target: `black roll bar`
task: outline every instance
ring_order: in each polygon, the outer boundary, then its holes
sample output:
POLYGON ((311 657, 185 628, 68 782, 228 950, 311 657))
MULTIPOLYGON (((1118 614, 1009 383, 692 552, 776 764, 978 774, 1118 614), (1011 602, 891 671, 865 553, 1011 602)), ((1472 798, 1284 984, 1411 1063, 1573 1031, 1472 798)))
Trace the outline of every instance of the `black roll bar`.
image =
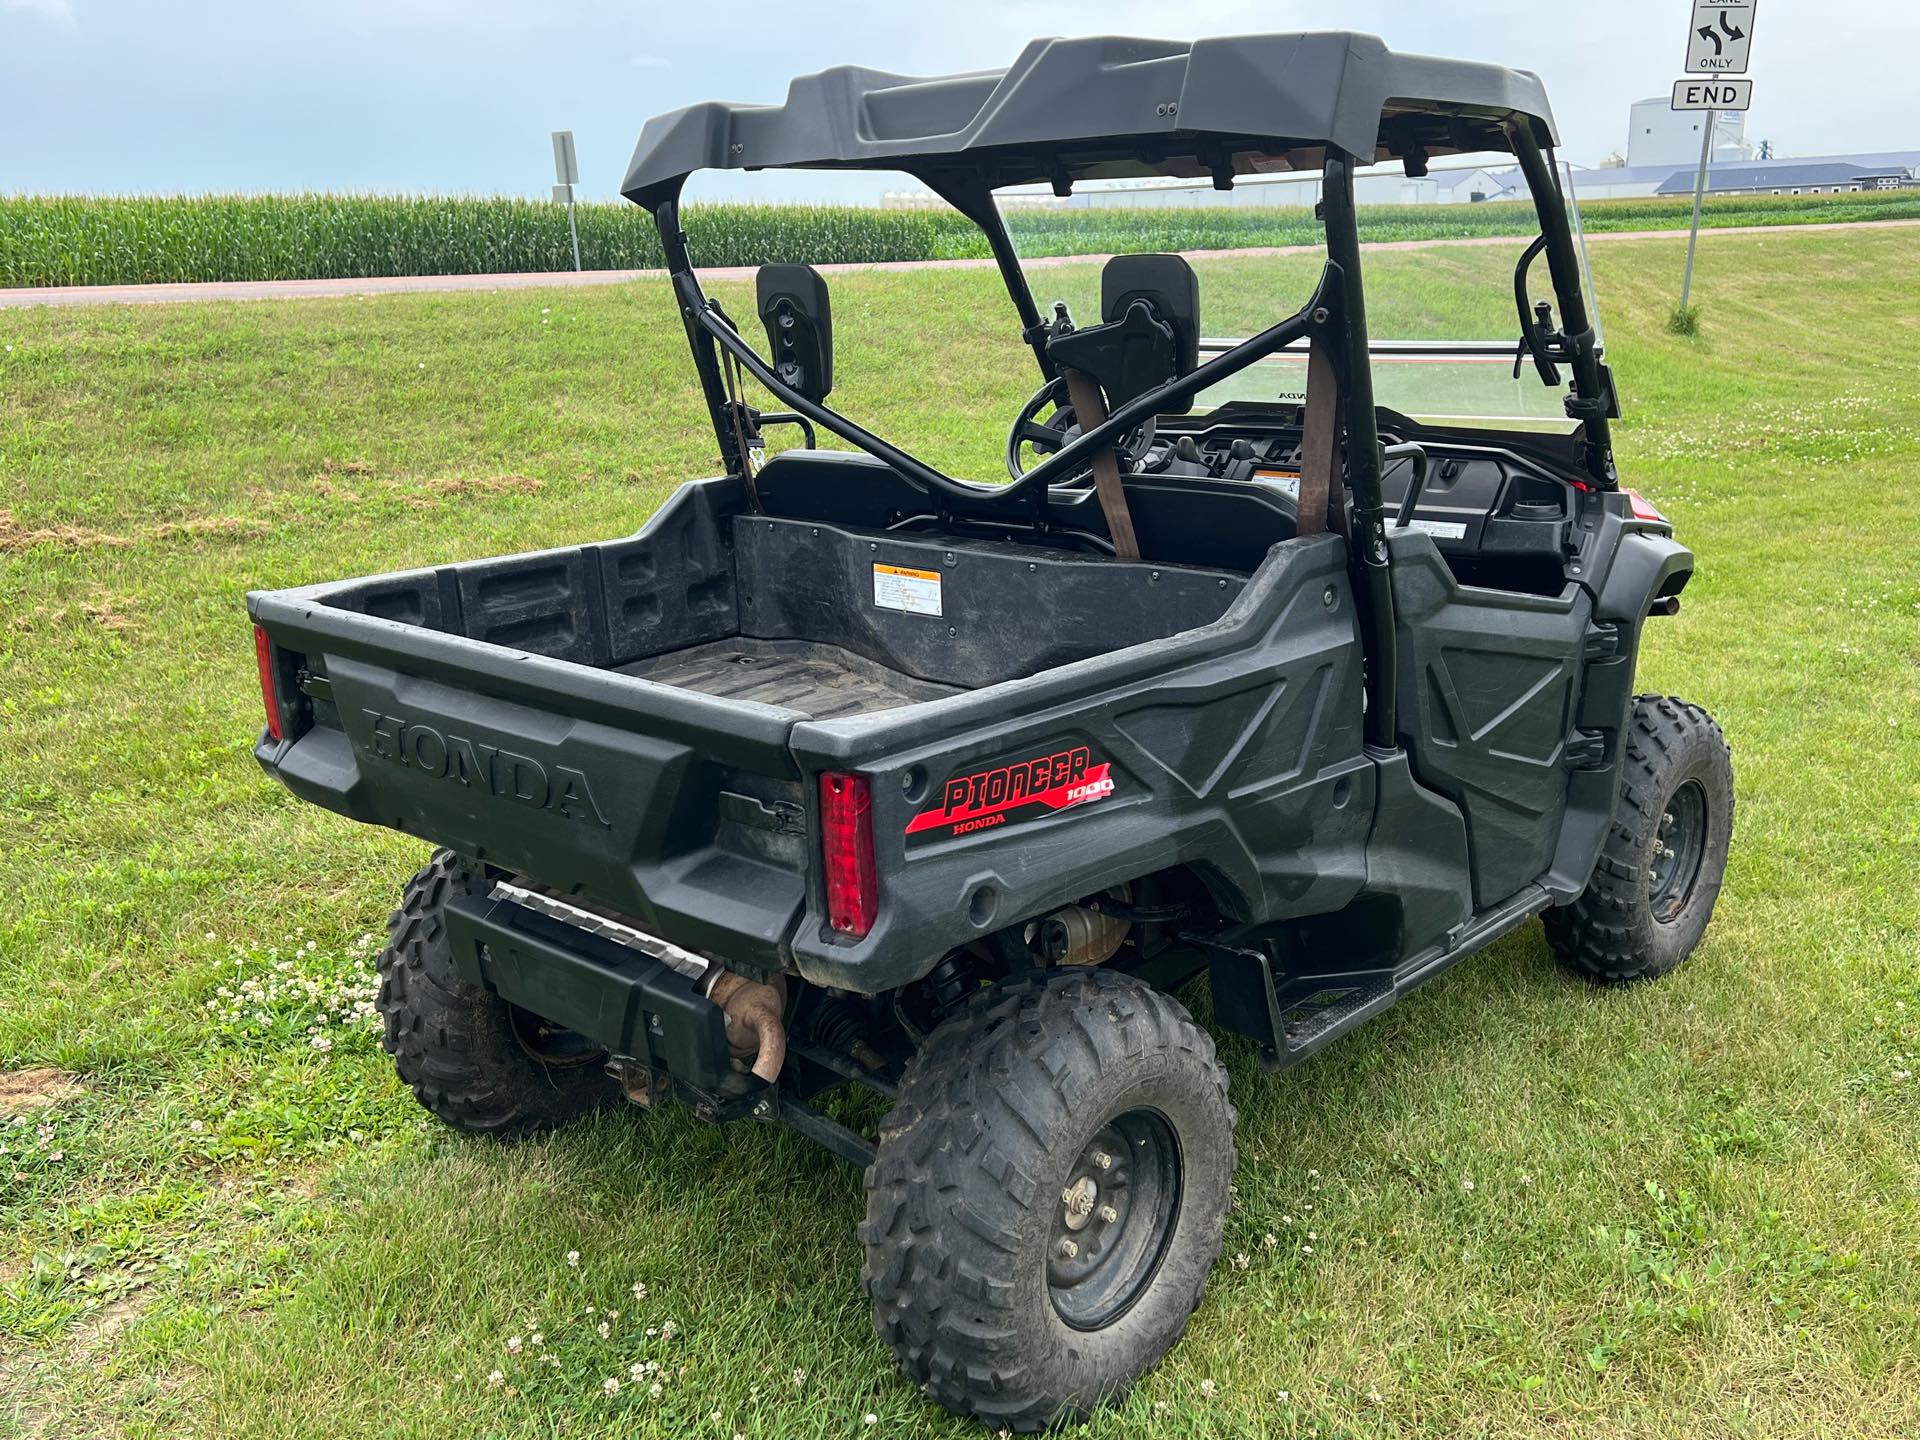
POLYGON ((1352 504, 1348 535, 1350 564, 1365 633, 1366 742, 1384 751, 1397 748, 1397 645, 1382 483, 1383 466, 1372 377, 1353 181, 1355 158, 1330 146, 1324 163, 1322 195, 1330 273, 1340 276, 1342 332, 1333 347, 1341 375, 1346 440, 1344 477, 1352 504))
POLYGON ((1609 396, 1597 353, 1597 339, 1587 307, 1565 201, 1555 165, 1539 145, 1527 123, 1515 121, 1505 128, 1532 195, 1560 313, 1574 387, 1567 413, 1583 425, 1585 467, 1597 486, 1609 490, 1618 487, 1607 415, 1609 396))
MULTIPOLYGON (((799 414, 889 464, 924 489, 972 504, 1009 505, 1018 497, 1044 490, 1054 479, 1076 471, 1092 454, 1171 405, 1188 401, 1202 391, 1294 343, 1311 331, 1317 313, 1332 310, 1323 303, 1330 269, 1308 306, 1193 370, 1122 405, 1107 418, 1011 484, 992 487, 947 476, 827 406, 814 401, 787 385, 701 292, 691 270, 674 273, 673 280, 690 326, 732 355, 759 384, 799 414)), ((723 395, 715 426, 726 411, 723 395)))

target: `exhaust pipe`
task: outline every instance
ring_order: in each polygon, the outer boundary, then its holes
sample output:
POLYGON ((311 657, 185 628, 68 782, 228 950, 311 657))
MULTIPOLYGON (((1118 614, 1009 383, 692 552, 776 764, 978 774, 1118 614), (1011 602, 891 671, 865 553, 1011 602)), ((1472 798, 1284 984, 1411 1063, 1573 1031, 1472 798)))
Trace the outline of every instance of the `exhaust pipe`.
POLYGON ((784 976, 777 974, 764 984, 715 966, 704 987, 707 997, 721 1008, 730 1053, 737 1069, 744 1069, 767 1083, 777 1081, 786 1054, 787 1040, 783 1019, 786 992, 784 976))

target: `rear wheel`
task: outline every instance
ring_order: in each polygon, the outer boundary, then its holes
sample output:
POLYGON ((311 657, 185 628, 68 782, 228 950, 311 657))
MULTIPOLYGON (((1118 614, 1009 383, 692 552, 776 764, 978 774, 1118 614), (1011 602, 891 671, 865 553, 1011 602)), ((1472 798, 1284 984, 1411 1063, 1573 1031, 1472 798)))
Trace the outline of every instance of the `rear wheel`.
POLYGON ((1233 1113, 1211 1040, 1172 998, 1117 973, 1077 969, 1012 981, 982 992, 936 1030, 909 1066, 868 1174, 864 1277, 877 1329, 909 1377, 943 1405, 997 1427, 1031 1431, 1119 1396, 1177 1341, 1201 1298, 1221 1242, 1234 1164, 1233 1113))
POLYGON ((1571 904, 1549 911, 1544 918, 1547 937, 1561 963, 1573 972, 1600 982, 1621 983, 1664 976, 1684 960, 1701 940, 1720 890, 1731 841, 1734 802, 1731 758, 1721 729, 1702 708, 1671 697, 1642 696, 1635 702, 1617 811, 1587 889, 1571 904))
POLYGON ((553 1026, 465 979, 456 970, 444 923, 445 902, 455 893, 483 893, 487 882, 450 852, 441 851, 406 884, 401 903, 389 920, 389 943, 377 962, 381 978, 377 1004, 384 1021, 383 1045, 393 1057, 398 1073, 424 1107, 454 1128, 471 1133, 506 1135, 530 1133, 558 1126, 619 1093, 603 1070, 604 1052, 575 1032, 553 1026))

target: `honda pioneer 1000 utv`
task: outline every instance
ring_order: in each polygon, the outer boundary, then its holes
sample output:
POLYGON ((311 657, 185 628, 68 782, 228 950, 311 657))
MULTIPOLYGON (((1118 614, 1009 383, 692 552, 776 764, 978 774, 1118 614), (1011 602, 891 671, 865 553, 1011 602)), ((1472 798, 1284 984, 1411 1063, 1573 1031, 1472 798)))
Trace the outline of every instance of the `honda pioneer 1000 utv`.
POLYGON ((1530 73, 1394 53, 1365 35, 1297 34, 1172 43, 1110 38, 1033 42, 1009 69, 925 80, 845 67, 795 81, 783 106, 701 104, 647 124, 623 189, 656 220, 725 474, 688 483, 635 535, 249 597, 269 722, 256 751, 267 772, 313 803, 444 846, 405 890, 381 964, 385 1043, 422 1104, 459 1129, 501 1133, 552 1126, 612 1097, 788 1125, 866 1169, 863 1279, 880 1336, 927 1394, 993 1425, 1030 1430, 1119 1394, 1181 1336, 1219 1250, 1236 1155, 1225 1071, 1176 993, 1204 974, 1216 1023, 1291 1066, 1536 914, 1564 966, 1608 983, 1663 975, 1695 948, 1721 887, 1734 803, 1727 747, 1702 709, 1633 686, 1643 622, 1674 611, 1694 563, 1662 517, 1617 483, 1608 422, 1617 415, 1543 89, 1530 73), (765 352, 701 289, 680 220, 683 184, 704 167, 907 171, 985 230, 1039 387, 1007 436, 1008 482, 954 479, 833 409, 833 327, 827 283, 809 266, 766 265, 756 287, 765 352), (1206 339, 1200 277, 1177 255, 1120 256, 1104 266, 1095 315, 1042 314, 994 201, 1002 187, 1136 176, 1239 178, 1304 170, 1324 221, 1325 255, 1300 307, 1240 341, 1206 339), (1538 236, 1495 282, 1504 343, 1369 341, 1368 266, 1355 230, 1356 166, 1508 151, 1537 212, 1538 236), (815 1108, 819 1092, 850 1083, 891 1099, 874 1139, 815 1108), (1551 399, 1554 424, 1471 404, 1478 382, 1551 399), (796 426, 802 443, 763 459, 773 425, 796 426), (1393 391, 1427 370, 1442 377, 1423 400, 1393 391))

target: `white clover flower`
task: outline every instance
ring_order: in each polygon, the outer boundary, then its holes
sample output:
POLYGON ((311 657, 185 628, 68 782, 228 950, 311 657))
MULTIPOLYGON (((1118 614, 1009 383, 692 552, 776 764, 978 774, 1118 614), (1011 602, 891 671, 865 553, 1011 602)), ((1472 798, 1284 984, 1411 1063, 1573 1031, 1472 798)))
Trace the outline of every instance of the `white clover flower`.
POLYGON ((1236 1253, 1232 1260, 1233 1267, 1237 1270, 1244 1271, 1250 1267, 1250 1258, 1245 1252, 1236 1253))
POLYGON ((578 1268, 580 1261, 580 1252, 577 1250, 569 1250, 565 1256, 565 1262, 569 1268, 578 1268))
POLYGON ((602 1383, 602 1389, 604 1394, 609 1397, 617 1395, 621 1388, 621 1382, 618 1377, 606 1377, 602 1383))
POLYGON ((1278 1237, 1275 1233, 1269 1231, 1263 1237, 1262 1242, 1263 1248, 1271 1249, 1276 1248, 1279 1242, 1278 1237))
POLYGON ((649 1387, 649 1395, 652 1399, 656 1400, 660 1399, 663 1394, 663 1386, 661 1382, 656 1380, 649 1387))
POLYGON ((878 1417, 876 1413, 872 1412, 867 1412, 863 1418, 863 1423, 868 1426, 876 1425, 878 1421, 878 1417))
POLYGON ((1200 1392, 1203 1398, 1211 1399, 1216 1396, 1218 1388, 1213 1380, 1209 1378, 1203 1378, 1200 1384, 1200 1392))
POLYGON ((535 1347, 541 1347, 544 1343, 544 1337, 542 1333, 536 1330, 529 1335, 529 1343, 535 1347))
POLYGON ((522 1336, 518 1335, 508 1337, 505 1347, 509 1354, 517 1355, 522 1352, 524 1341, 522 1336))
POLYGON ((802 1368, 797 1367, 793 1369, 791 1378, 793 1385, 797 1388, 803 1386, 806 1378, 806 1371, 802 1368))
POLYGON ((603 1340, 610 1337, 611 1325, 605 1321, 601 1321, 596 1328, 599 1335, 603 1340))
POLYGON ((498 1369, 494 1369, 487 1375, 487 1382, 490 1387, 499 1388, 504 1382, 504 1373, 498 1369))
POLYGON ((648 1295, 648 1288, 643 1282, 635 1282, 630 1288, 636 1302, 644 1301, 648 1295))
POLYGON ((1461 1182, 1461 1187, 1464 1193, 1472 1193, 1475 1189, 1475 1184, 1471 1177, 1464 1177, 1461 1182))

